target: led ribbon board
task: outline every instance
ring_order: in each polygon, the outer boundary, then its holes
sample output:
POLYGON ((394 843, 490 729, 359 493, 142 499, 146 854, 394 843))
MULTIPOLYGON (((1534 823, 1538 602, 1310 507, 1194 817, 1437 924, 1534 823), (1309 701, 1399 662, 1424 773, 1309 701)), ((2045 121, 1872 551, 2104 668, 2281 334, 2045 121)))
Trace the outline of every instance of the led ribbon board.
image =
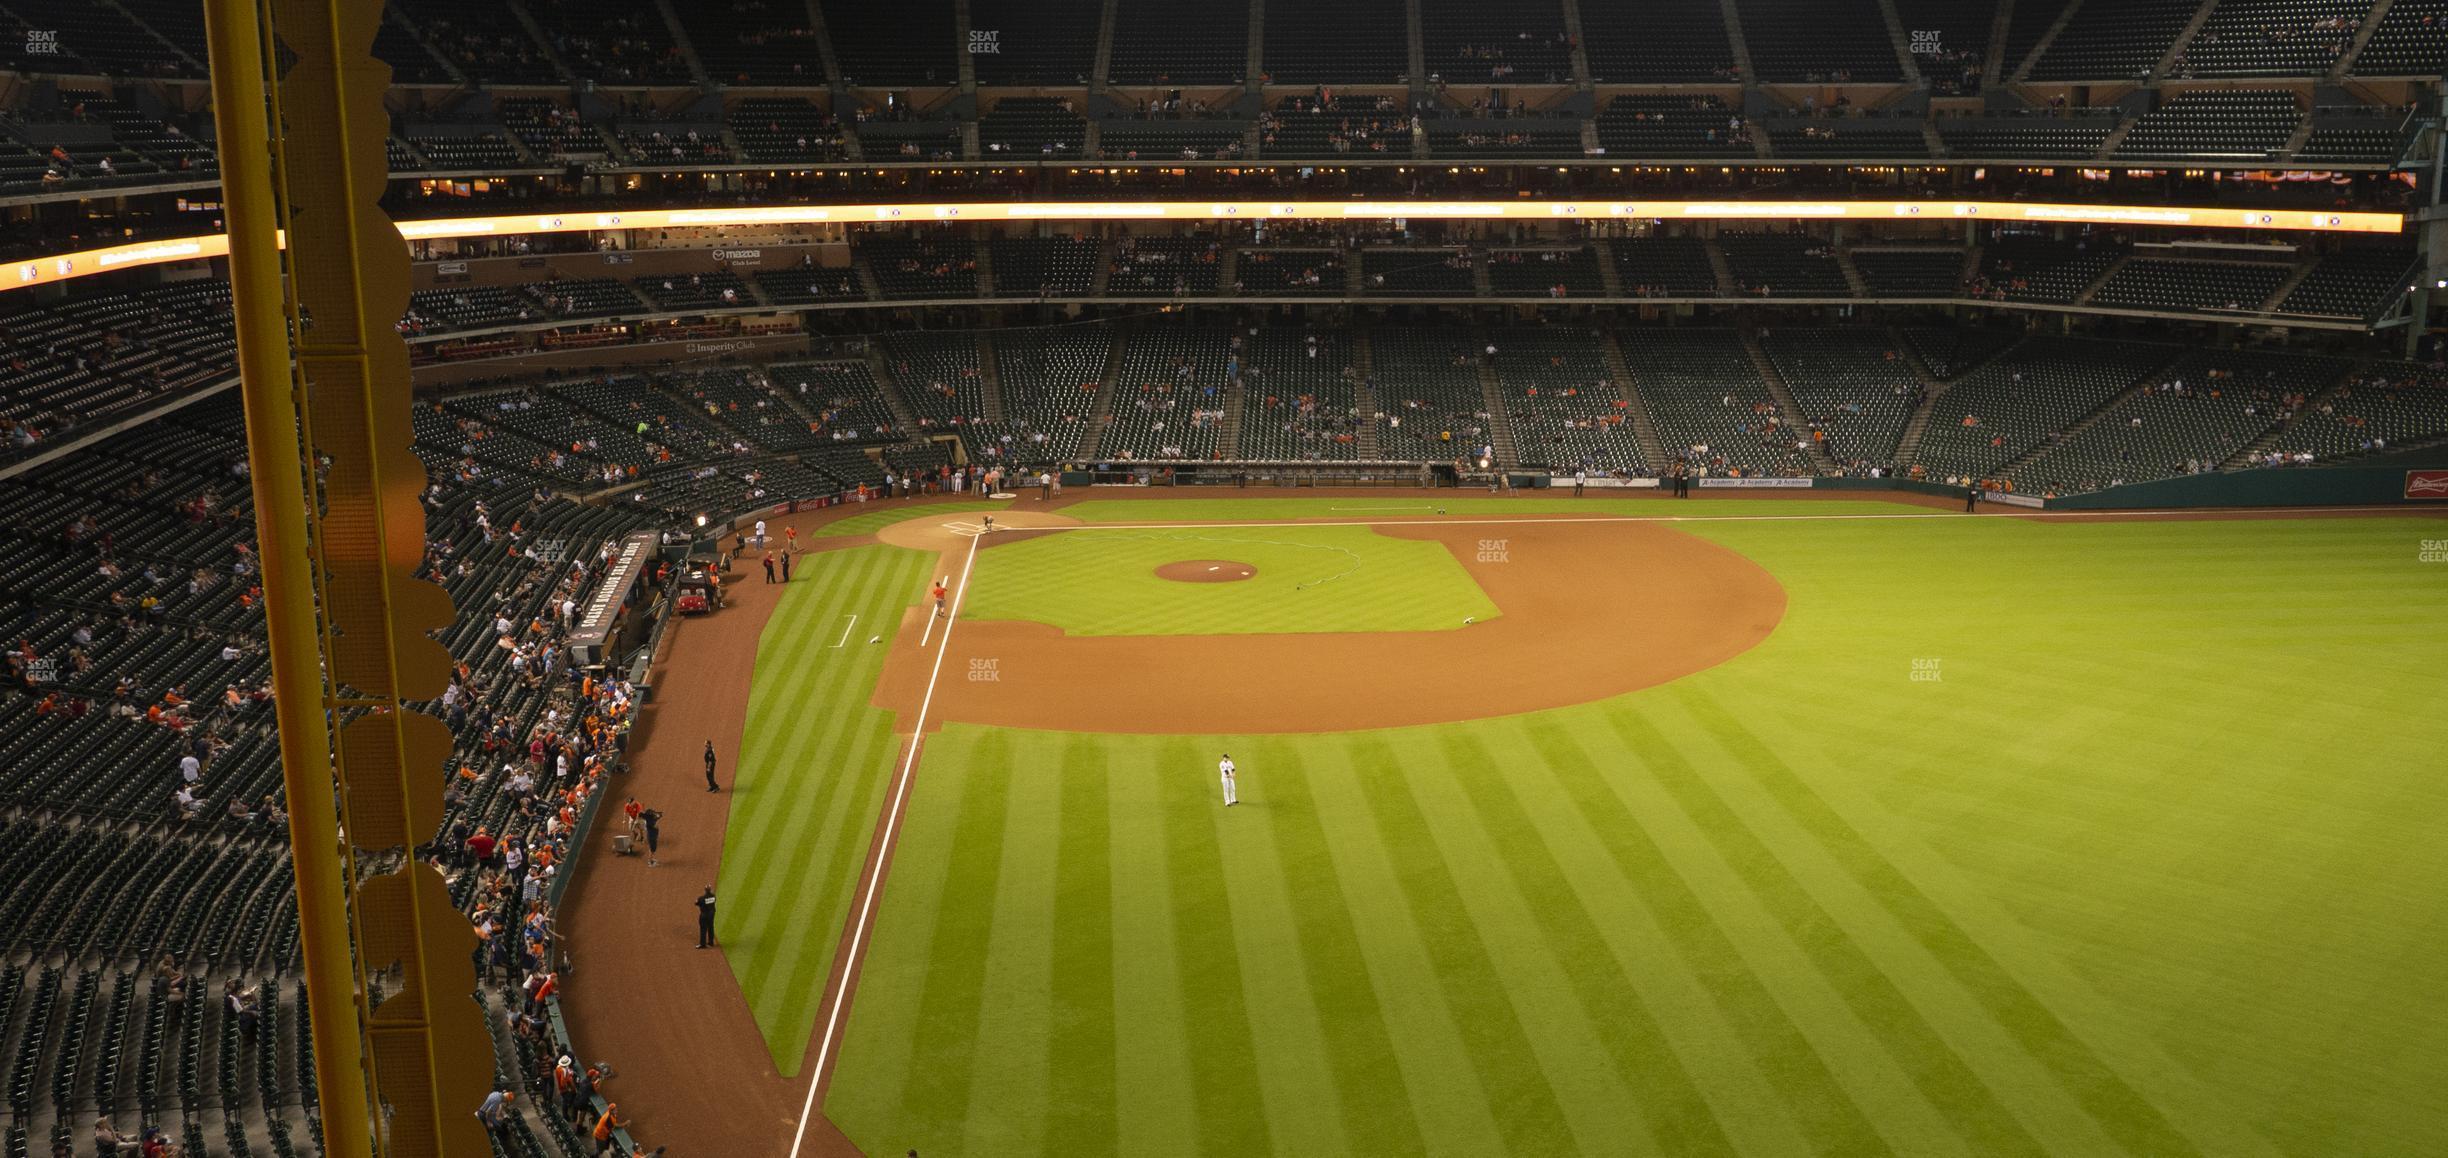
MULTIPOLYGON (((1972 222, 2077 224, 2399 234, 2405 222, 2398 213, 1974 201, 1522 201, 1302 201, 1040 202, 769 206, 448 218, 397 222, 402 238, 413 240, 658 228, 969 221, 1282 220, 1290 221, 1443 219, 1852 220, 1952 220, 1972 222)), ((214 234, 137 243, 11 262, 0 276, 0 289, 37 285, 129 268, 225 255, 227 238, 214 234)))

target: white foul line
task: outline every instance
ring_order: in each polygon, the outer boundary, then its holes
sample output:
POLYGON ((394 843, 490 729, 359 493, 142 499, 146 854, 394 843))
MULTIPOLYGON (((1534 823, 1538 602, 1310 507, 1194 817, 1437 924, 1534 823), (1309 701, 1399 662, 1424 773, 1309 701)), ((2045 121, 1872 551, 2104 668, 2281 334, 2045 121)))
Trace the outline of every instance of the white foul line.
MULTIPOLYGON (((933 627, 938 620, 943 619, 942 605, 939 603, 928 609, 928 619, 926 627, 922 633, 921 648, 925 648, 931 640, 933 627)), ((974 552, 975 539, 972 539, 972 552, 974 552)), ((963 584, 966 582, 966 570, 964 570, 963 584)), ((947 637, 950 632, 947 625, 947 637)))
POLYGON ((842 636, 832 648, 836 649, 842 648, 854 627, 858 618, 857 614, 852 614, 847 617, 849 621, 842 636))
POLYGON ((841 961, 842 988, 834 996, 790 1152, 791 1158, 798 1158, 806 1130, 830 1057, 852 976, 858 964, 863 939, 884 875, 884 866, 923 740, 924 728, 960 602, 964 596, 978 542, 972 538, 960 580, 952 595, 952 619, 946 620, 946 638, 934 661, 893 797, 885 814, 885 827, 875 843, 875 870, 870 876, 848 948, 841 961))

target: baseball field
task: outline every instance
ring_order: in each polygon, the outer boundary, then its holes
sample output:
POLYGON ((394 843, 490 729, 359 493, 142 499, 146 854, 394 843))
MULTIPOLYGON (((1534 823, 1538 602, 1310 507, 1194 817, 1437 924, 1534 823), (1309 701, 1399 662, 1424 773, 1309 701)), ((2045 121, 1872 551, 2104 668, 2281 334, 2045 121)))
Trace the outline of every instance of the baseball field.
POLYGON ((580 1039, 617 1057, 650 1052, 627 1108, 650 1133, 752 1152, 919 1154, 1857 1154, 2416 1155, 2448 1152, 2448 838, 2448 564, 2420 561, 2448 523, 2416 516, 2219 519, 1978 516, 1884 500, 1457 498, 1080 499, 1006 504, 985 536, 976 504, 896 507, 800 524, 810 550, 789 587, 742 586, 736 606, 679 632, 664 677, 636 783, 688 794, 703 739, 736 756, 728 791, 679 801, 663 879, 601 857, 568 921, 615 979, 672 991, 669 1013, 573 996, 580 1039), (688 894, 719 883, 721 953, 689 954, 688 894), (1216 761, 1231 753, 1241 804, 1223 807, 1216 761), (953 614, 935 618, 924 589, 948 577, 953 614))

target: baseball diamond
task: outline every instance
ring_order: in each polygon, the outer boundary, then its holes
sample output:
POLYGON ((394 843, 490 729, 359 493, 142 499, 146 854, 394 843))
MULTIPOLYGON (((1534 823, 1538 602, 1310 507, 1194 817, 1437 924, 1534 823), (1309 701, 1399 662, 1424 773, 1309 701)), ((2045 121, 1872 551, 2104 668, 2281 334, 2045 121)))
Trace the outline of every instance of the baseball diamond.
POLYGON ((2448 4, 2448 0, 28 0, 0 5, 0 675, 0 1158, 1265 1158, 2442 1158, 2448 1154, 2448 4))
MULTIPOLYGON (((1931 501, 1446 499, 1448 511, 1338 512, 1350 500, 1133 498, 1105 493, 1007 515, 975 539, 945 529, 947 502, 852 515, 790 517, 816 549, 792 589, 680 629, 663 664, 656 732, 740 744, 729 813, 684 817, 698 873, 590 877, 567 916, 573 937, 613 939, 718 873, 727 967, 650 943, 593 958, 591 992, 566 1003, 576 1032, 634 1059, 641 1119, 740 1147, 879 1153, 1590 1153, 2401 1152, 2441 1128, 2422 1096, 2445 1011, 2421 964, 2439 923, 2372 920, 2448 877, 2423 766, 2448 738, 2418 671, 2443 659, 2448 590, 2397 557, 2437 520, 2366 513, 2247 518, 2032 514, 1969 518, 1931 501), (1196 601, 1249 584, 1149 584, 1149 551, 1208 568, 1218 540, 1356 543, 1431 545, 1495 611, 1477 622, 1324 632, 1289 596, 1221 632, 1199 621, 1196 601), (883 653, 829 650, 841 613, 897 625, 883 653), (926 646, 925 586, 952 575, 957 619, 926 646), (2351 905, 2310 900, 2372 875, 2403 883, 2351 905), (1148 590, 1181 602, 1134 621, 1114 605, 1148 590), (1216 796, 1218 753, 1235 762, 1238 808, 1216 796), (652 1006, 595 997, 652 988, 690 997, 652 1006), (1050 575, 1067 598, 996 599, 1050 575)), ((640 768, 692 756, 648 735, 640 768)))

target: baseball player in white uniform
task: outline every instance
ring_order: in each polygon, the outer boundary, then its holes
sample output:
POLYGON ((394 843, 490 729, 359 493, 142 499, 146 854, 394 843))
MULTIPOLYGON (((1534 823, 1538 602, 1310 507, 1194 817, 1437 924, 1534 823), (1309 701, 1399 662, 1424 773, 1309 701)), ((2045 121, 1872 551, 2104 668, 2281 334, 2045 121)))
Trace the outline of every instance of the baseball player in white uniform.
POLYGON ((1227 806, 1237 805, 1236 766, 1228 753, 1222 756, 1219 766, 1224 802, 1227 806))

